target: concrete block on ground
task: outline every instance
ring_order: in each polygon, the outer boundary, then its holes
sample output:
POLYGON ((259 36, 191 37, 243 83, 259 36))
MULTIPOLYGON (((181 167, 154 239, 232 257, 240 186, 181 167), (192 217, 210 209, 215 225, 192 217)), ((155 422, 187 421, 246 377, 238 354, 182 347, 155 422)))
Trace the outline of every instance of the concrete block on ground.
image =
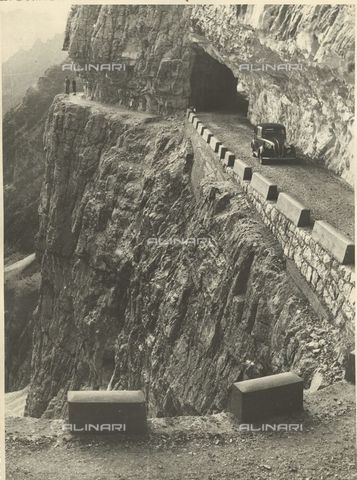
POLYGON ((198 133, 202 136, 205 129, 206 131, 207 127, 201 123, 202 124, 198 125, 197 132, 198 130, 198 133))
POLYGON ((204 130, 204 131, 202 135, 203 139, 208 143, 209 143, 211 138, 212 138, 213 134, 209 129, 208 129, 204 130))
POLYGON ((251 187, 258 193, 266 200, 276 200, 278 196, 278 192, 277 185, 272 182, 262 175, 258 173, 254 173, 252 176, 251 187))
POLYGON ((209 141, 209 144, 214 152, 217 153, 219 148, 222 144, 216 137, 212 136, 209 141))
POLYGON ((186 111, 186 117, 188 118, 190 114, 192 111, 189 107, 186 111))
POLYGON ((195 113, 191 112, 191 113, 188 118, 189 122, 193 123, 194 119, 197 118, 195 113))
POLYGON ((345 379, 349 382, 355 384, 355 351, 353 351, 348 354, 345 375, 345 379))
POLYGON ((197 117, 193 120, 193 124, 194 128, 196 128, 197 130, 198 125, 203 123, 202 122, 199 118, 200 117, 195 116, 197 117))
POLYGON ((276 416, 294 413, 303 410, 303 380, 298 376, 291 372, 284 373, 238 382, 233 384, 230 392, 228 410, 236 416, 241 423, 253 423, 276 416))
POLYGON ((282 192, 278 196, 276 208, 290 220, 295 225, 299 227, 306 227, 310 225, 310 210, 297 200, 292 197, 286 193, 282 192))
POLYGON ((228 148, 221 144, 218 149, 218 155, 221 160, 223 160, 226 152, 228 151, 228 148))
POLYGON ((99 432, 104 433, 117 433, 136 434, 145 433, 147 428, 146 403, 143 391, 117 391, 69 391, 67 395, 68 405, 68 428, 73 432, 82 433, 80 432, 93 433, 99 432))
POLYGON ((227 150, 225 153, 224 158, 224 164, 228 167, 229 167, 233 168, 235 160, 235 156, 231 151, 227 150))
POLYGON ((250 181, 252 178, 252 168, 246 164, 246 163, 241 160, 237 159, 234 160, 233 170, 235 174, 239 176, 242 180, 245 180, 250 181))
POLYGON ((312 238, 322 246, 326 250, 338 261, 343 265, 354 264, 355 258, 355 246, 353 242, 341 232, 336 229, 326 222, 324 221, 315 221, 312 233, 312 238))

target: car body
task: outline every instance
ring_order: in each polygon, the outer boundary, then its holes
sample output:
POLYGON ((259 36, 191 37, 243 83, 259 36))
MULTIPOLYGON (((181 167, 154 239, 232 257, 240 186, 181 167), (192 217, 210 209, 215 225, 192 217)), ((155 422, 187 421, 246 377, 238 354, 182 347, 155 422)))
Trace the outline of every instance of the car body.
POLYGON ((253 156, 258 157, 261 163, 263 164, 273 160, 279 160, 286 161, 295 159, 296 157, 295 149, 293 145, 287 143, 286 138, 286 129, 284 125, 277 123, 258 123, 254 129, 254 135, 251 144, 253 156))

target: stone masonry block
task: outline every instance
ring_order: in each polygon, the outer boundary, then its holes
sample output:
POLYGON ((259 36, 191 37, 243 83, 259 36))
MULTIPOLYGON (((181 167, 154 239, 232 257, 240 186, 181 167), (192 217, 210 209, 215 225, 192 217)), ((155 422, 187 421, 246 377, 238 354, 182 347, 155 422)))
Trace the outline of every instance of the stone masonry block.
POLYGON ((310 210, 308 209, 302 204, 291 196, 281 191, 278 196, 276 208, 291 221, 293 222, 293 224, 299 227, 306 227, 310 225, 310 210))
POLYGON ((235 159, 233 167, 233 171, 237 174, 240 179, 250 181, 252 178, 252 168, 246 164, 246 163, 241 160, 237 159, 235 159))
POLYGON ((223 159, 224 165, 227 165, 225 166, 233 168, 235 160, 235 156, 232 152, 228 151, 226 151, 226 152, 223 159))
POLYGON ((231 389, 228 408, 238 419, 242 423, 250 422, 254 423, 278 415, 294 413, 303 409, 303 380, 298 376, 291 372, 287 372, 279 374, 234 383, 231 389))
POLYGON ((213 133, 208 129, 205 129, 203 132, 202 136, 204 140, 208 143, 209 143, 211 138, 213 137, 213 133))
POLYGON ((252 175, 251 187, 257 192, 266 200, 276 200, 278 196, 278 191, 277 186, 265 177, 257 172, 252 175))
POLYGON ((82 431, 88 432, 88 425, 93 425, 100 428, 98 431, 105 433, 116 433, 120 432, 130 434, 145 433, 147 426, 146 422, 147 418, 145 397, 143 391, 69 391, 67 395, 69 417, 69 427, 78 432, 82 429, 82 431))
POLYGON ((216 138, 217 137, 212 136, 209 141, 209 144, 214 152, 217 153, 218 153, 218 150, 222 143, 216 138))
POLYGON ((312 238, 317 242, 335 258, 340 263, 344 265, 349 264, 354 264, 354 254, 355 246, 353 242, 341 232, 336 229, 326 222, 324 221, 315 221, 312 233, 312 238))

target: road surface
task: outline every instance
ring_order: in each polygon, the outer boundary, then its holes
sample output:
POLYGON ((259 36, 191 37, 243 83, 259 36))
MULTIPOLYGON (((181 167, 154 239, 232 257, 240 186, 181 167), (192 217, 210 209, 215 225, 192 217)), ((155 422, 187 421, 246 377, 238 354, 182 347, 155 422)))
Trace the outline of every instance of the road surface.
POLYGON ((239 158, 251 166, 255 172, 260 172, 277 184, 279 190, 290 194, 303 203, 306 207, 310 209, 313 220, 325 220, 354 241, 354 193, 351 186, 327 169, 300 161, 293 164, 260 165, 259 161, 252 156, 250 144, 252 137, 253 128, 247 119, 238 114, 213 112, 215 113, 197 113, 198 116, 217 138, 239 158))
POLYGON ((43 419, 8 417, 6 424, 7 469, 6 480, 221 480, 356 480, 355 459, 355 388, 345 383, 340 383, 304 397, 305 411, 287 422, 296 424, 302 422, 302 432, 264 432, 240 433, 224 413, 210 416, 149 419, 150 435, 147 439, 126 440, 122 437, 83 436, 83 438, 56 433, 60 428, 59 422, 43 419))
POLYGON ((5 277, 5 281, 20 273, 26 268, 32 264, 35 260, 35 253, 32 253, 26 257, 4 268, 5 277))

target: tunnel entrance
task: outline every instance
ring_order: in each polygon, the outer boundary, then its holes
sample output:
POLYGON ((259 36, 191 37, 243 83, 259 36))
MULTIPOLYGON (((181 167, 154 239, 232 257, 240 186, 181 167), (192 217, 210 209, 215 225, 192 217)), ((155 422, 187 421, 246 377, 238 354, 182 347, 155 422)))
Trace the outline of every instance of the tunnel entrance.
POLYGON ((225 65, 217 61, 202 49, 195 49, 195 56, 191 73, 190 86, 191 84, 190 106, 196 107, 197 111, 227 111, 240 113, 247 116, 249 102, 244 96, 237 91, 238 79, 234 77, 233 72, 225 65))

